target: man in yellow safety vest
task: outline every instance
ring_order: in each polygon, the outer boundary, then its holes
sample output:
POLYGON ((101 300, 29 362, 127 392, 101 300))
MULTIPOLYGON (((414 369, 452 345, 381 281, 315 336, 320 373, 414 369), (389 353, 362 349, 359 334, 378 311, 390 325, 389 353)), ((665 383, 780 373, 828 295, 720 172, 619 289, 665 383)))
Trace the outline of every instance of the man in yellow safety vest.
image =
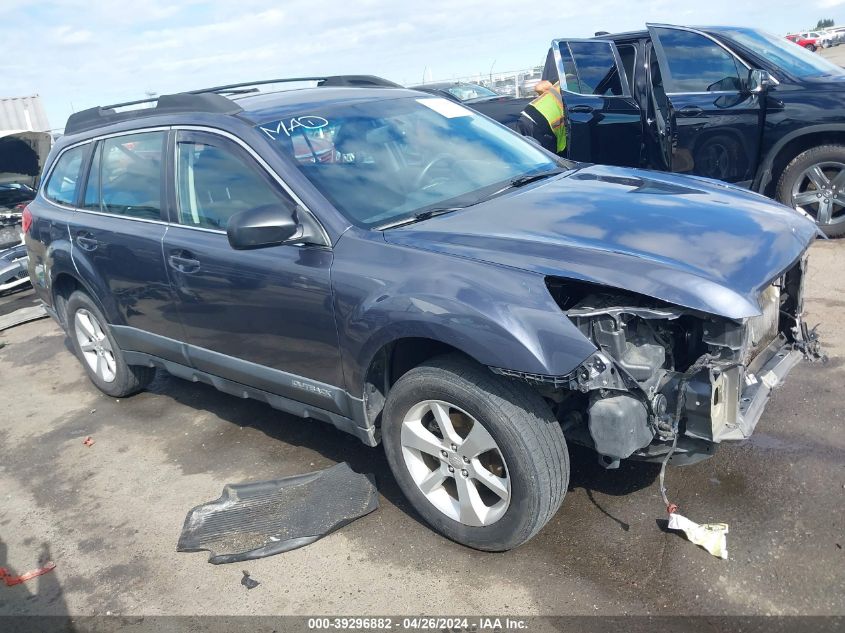
POLYGON ((522 111, 518 125, 518 130, 521 134, 535 138, 544 148, 555 153, 562 155, 566 147, 566 132, 564 110, 559 84, 543 80, 538 83, 534 90, 540 94, 522 111))

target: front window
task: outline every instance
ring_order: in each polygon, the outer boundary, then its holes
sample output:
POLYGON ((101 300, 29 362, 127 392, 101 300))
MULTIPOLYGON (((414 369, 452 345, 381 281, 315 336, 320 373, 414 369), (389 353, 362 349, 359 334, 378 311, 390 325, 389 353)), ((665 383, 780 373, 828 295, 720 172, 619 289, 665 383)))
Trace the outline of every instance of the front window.
POLYGON ((290 113, 258 126, 280 153, 287 157, 332 204, 352 222, 363 227, 380 227, 436 208, 465 206, 476 203, 506 188, 511 180, 556 169, 564 165, 564 161, 555 158, 530 142, 457 103, 438 97, 419 97, 324 105, 316 104, 307 110, 290 113))
POLYGON ((795 77, 802 78, 841 75, 845 74, 845 70, 824 58, 801 47, 788 40, 758 30, 737 28, 720 30, 719 33, 729 38, 755 55, 781 69, 795 77))
POLYGON ((178 222, 183 225, 210 229, 225 230, 231 216, 243 211, 266 206, 289 208, 292 213, 295 206, 291 200, 280 194, 272 184, 268 182, 261 170, 225 146, 224 141, 214 139, 181 137, 177 143, 177 192, 178 222))
POLYGON ((694 32, 668 28, 657 28, 656 32, 665 55, 668 67, 663 74, 667 88, 667 92, 684 93, 739 91, 742 85, 740 71, 733 55, 708 38, 694 32))

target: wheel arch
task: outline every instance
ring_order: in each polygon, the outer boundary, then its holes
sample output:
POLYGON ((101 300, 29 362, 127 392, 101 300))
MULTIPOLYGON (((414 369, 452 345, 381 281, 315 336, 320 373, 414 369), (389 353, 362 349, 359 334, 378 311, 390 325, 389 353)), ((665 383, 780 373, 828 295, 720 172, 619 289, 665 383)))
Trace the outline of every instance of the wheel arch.
POLYGON ((92 290, 79 276, 67 271, 60 271, 53 276, 51 283, 51 292, 52 304, 61 325, 67 329, 67 315, 66 310, 67 302, 72 293, 78 290, 82 291, 91 298, 104 314, 107 314, 97 296, 92 290))
POLYGON ((448 354, 455 354, 466 358, 481 366, 486 366, 478 357, 453 341, 448 342, 439 337, 406 334, 395 336, 383 342, 368 354, 368 360, 364 366, 362 391, 364 408, 367 422, 378 427, 381 422, 380 416, 387 397, 394 384, 407 372, 433 358, 448 354))
POLYGON ((840 144, 845 145, 845 124, 825 124, 805 127, 784 136, 770 149, 760 167, 752 189, 760 193, 774 198, 776 184, 785 168, 796 156, 809 149, 823 145, 834 144, 840 144))

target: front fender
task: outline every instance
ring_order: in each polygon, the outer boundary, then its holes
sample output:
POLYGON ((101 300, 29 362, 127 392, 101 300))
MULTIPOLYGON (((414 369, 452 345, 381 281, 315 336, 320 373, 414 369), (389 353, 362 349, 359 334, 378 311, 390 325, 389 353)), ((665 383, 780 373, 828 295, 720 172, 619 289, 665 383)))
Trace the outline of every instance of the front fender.
MULTIPOLYGON (((789 143, 798 139, 813 134, 834 133, 845 134, 845 123, 827 123, 812 125, 804 125, 799 121, 781 122, 779 126, 772 128, 785 127, 796 127, 792 131, 782 135, 766 152, 764 157, 759 166, 751 188, 758 193, 765 193, 766 189, 772 181, 774 164, 780 153, 789 143)), ((767 130, 770 125, 767 120, 767 130)))
POLYGON ((403 338, 424 338, 448 344, 483 364, 528 373, 559 375, 569 373, 596 349, 560 310, 545 285, 544 277, 539 274, 386 243, 370 236, 346 236, 337 243, 332 276, 336 314, 347 388, 351 395, 362 395, 366 371, 378 351, 388 344, 403 338))

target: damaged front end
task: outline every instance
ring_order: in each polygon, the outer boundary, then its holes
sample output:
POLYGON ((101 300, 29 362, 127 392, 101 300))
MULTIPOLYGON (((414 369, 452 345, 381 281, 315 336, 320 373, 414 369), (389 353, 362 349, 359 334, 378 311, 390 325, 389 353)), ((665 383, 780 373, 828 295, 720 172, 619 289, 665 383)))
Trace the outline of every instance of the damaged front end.
POLYGON ((762 414, 771 392, 803 357, 821 359, 817 336, 801 321, 805 258, 772 282, 760 294, 760 315, 745 319, 733 320, 673 305, 634 293, 552 277, 546 282, 557 303, 578 328, 599 350, 568 375, 559 377, 518 375, 501 369, 497 372, 530 381, 554 406, 568 440, 595 448, 604 467, 616 468, 622 458, 661 462, 671 452, 671 464, 692 464, 713 454, 716 445, 725 440, 741 440, 750 436, 762 414))

